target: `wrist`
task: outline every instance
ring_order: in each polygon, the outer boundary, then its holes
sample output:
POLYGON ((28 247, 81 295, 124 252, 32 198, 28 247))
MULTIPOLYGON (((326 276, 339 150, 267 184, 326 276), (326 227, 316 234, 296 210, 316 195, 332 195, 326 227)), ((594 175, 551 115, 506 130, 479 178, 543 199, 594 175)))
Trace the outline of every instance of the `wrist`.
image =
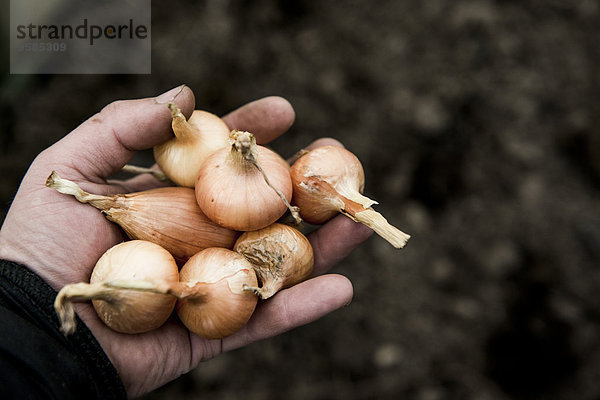
POLYGON ((47 376, 38 377, 57 395, 61 395, 63 389, 68 395, 81 394, 94 398, 125 398, 125 392, 117 372, 104 351, 89 329, 80 320, 77 332, 69 337, 63 336, 59 330, 58 320, 54 311, 53 303, 56 293, 45 281, 24 266, 10 261, 0 260, 0 301, 3 319, 0 330, 4 330, 1 345, 16 353, 17 357, 22 357, 34 372, 54 374, 58 371, 65 370, 58 382, 47 376), (26 337, 34 343, 19 346, 18 342, 26 337))

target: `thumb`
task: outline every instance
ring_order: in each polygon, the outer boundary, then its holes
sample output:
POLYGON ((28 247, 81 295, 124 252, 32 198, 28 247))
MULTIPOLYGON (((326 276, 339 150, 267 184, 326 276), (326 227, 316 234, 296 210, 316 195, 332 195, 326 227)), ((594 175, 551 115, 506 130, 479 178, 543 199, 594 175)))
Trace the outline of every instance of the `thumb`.
POLYGON ((83 123, 68 135, 48 149, 46 156, 51 163, 58 165, 62 164, 73 168, 89 180, 103 179, 121 169, 133 156, 136 151, 150 148, 167 140, 172 137, 171 114, 167 106, 168 102, 175 102, 186 116, 191 115, 195 103, 193 91, 186 86, 180 86, 154 98, 115 101, 106 106, 97 114, 83 123))

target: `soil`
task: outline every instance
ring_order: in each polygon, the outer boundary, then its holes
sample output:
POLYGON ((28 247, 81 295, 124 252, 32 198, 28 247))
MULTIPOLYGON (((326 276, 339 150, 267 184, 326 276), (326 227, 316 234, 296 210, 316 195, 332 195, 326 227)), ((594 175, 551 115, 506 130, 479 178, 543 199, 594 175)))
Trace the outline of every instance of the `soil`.
MULTIPOLYGON (((406 249, 397 250, 375 236, 332 270, 351 278, 355 291, 353 303, 315 323, 209 361, 145 398, 149 400, 173 398, 266 399, 595 399, 600 397, 600 295, 600 73, 600 5, 594 0, 345 1, 261 0, 251 1, 152 2, 152 75, 9 75, 5 62, 0 92, 0 222, 33 157, 114 99, 152 96, 185 82, 194 90, 198 108, 221 114, 257 98, 275 94, 288 98, 298 115, 290 131, 271 146, 287 157, 321 135, 339 139, 362 160, 366 173, 366 194, 381 203, 375 208, 412 237, 406 249)), ((142 152, 133 162, 150 165, 150 153, 142 152)))

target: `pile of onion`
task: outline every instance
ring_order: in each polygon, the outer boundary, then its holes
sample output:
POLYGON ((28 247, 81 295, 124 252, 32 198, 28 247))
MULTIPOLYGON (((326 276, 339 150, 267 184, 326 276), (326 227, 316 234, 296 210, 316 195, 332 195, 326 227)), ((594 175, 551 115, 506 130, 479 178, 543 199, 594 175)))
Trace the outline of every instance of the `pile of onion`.
POLYGON ((208 112, 195 110, 188 121, 174 103, 169 103, 174 137, 153 149, 159 170, 126 166, 129 172, 151 172, 157 177, 163 174, 176 186, 125 194, 97 195, 84 191, 74 182, 61 178, 54 170, 45 182, 47 186, 100 210, 109 220, 118 224, 131 240, 119 244, 108 250, 98 261, 88 283, 76 283, 65 286, 58 294, 55 305, 64 333, 72 333, 76 327, 73 302, 91 300, 101 320, 114 330, 124 333, 142 333, 160 327, 175 310, 181 322, 192 332, 203 338, 218 339, 234 334, 250 319, 259 299, 268 299, 279 291, 307 279, 313 271, 314 257, 310 242, 298 228, 277 222, 289 211, 298 227, 302 218, 312 224, 322 224, 339 212, 369 226, 398 249, 403 247, 410 236, 396 229, 370 207, 377 203, 362 195, 364 184, 364 172, 358 158, 342 147, 326 146, 305 153, 290 167, 283 158, 268 148, 257 145, 253 133, 229 129, 222 119, 208 112))
POLYGON ((251 264, 241 254, 222 248, 210 248, 202 250, 187 261, 179 272, 172 256, 160 246, 146 241, 134 240, 121 243, 111 248, 100 258, 93 271, 90 283, 77 283, 63 287, 56 298, 55 305, 61 324, 61 330, 68 335, 75 331, 75 320, 72 302, 92 300, 94 308, 102 321, 117 332, 126 333, 143 333, 160 327, 168 318, 176 306, 178 317, 189 330, 201 337, 209 339, 218 339, 230 335, 240 329, 250 318, 257 303, 257 297, 247 288, 257 286, 256 275, 251 264))

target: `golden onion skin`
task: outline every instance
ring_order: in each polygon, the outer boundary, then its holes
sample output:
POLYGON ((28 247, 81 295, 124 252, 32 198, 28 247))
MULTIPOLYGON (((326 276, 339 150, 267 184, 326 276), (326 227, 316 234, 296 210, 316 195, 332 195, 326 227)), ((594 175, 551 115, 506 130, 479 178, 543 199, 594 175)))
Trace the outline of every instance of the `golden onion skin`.
MULTIPOLYGON (((247 165, 232 156, 233 151, 229 149, 222 149, 210 156, 200 169, 195 188, 197 202, 203 212, 212 220, 220 225, 236 231, 250 231, 263 228, 277 221, 287 211, 287 206, 273 189, 267 185, 263 176, 253 165, 247 165)), ((257 162, 265 172, 272 186, 276 188, 290 201, 292 197, 292 184, 289 172, 289 166, 284 159, 271 150, 261 146, 257 146, 257 162)))
MULTIPOLYGON (((144 280, 149 281, 158 280, 172 282, 177 282, 179 277, 177 264, 169 252, 157 245, 146 241, 135 240, 117 244, 102 255, 96 264, 90 279, 90 284, 122 280, 144 280)), ((131 334, 147 332, 157 328, 164 324, 171 314, 176 302, 176 298, 170 295, 142 292, 131 290, 116 290, 112 292, 110 301, 100 300, 92 300, 94 308, 99 316, 107 326, 118 332, 131 334)))
POLYGON ((221 339, 234 333, 246 324, 254 312, 258 299, 255 294, 244 288, 258 285, 256 275, 250 263, 241 255, 233 251, 221 248, 210 248, 202 251, 190 258, 180 271, 180 281, 192 286, 196 285, 199 289, 197 295, 178 301, 176 307, 179 318, 190 331, 205 339, 221 339))
POLYGON ((261 299, 266 299, 274 295, 277 291, 294 285, 307 279, 313 271, 314 261, 313 249, 308 239, 298 230, 290 226, 279 223, 275 223, 260 230, 243 233, 236 242, 233 249, 246 257, 253 265, 261 286, 256 290, 261 299))

